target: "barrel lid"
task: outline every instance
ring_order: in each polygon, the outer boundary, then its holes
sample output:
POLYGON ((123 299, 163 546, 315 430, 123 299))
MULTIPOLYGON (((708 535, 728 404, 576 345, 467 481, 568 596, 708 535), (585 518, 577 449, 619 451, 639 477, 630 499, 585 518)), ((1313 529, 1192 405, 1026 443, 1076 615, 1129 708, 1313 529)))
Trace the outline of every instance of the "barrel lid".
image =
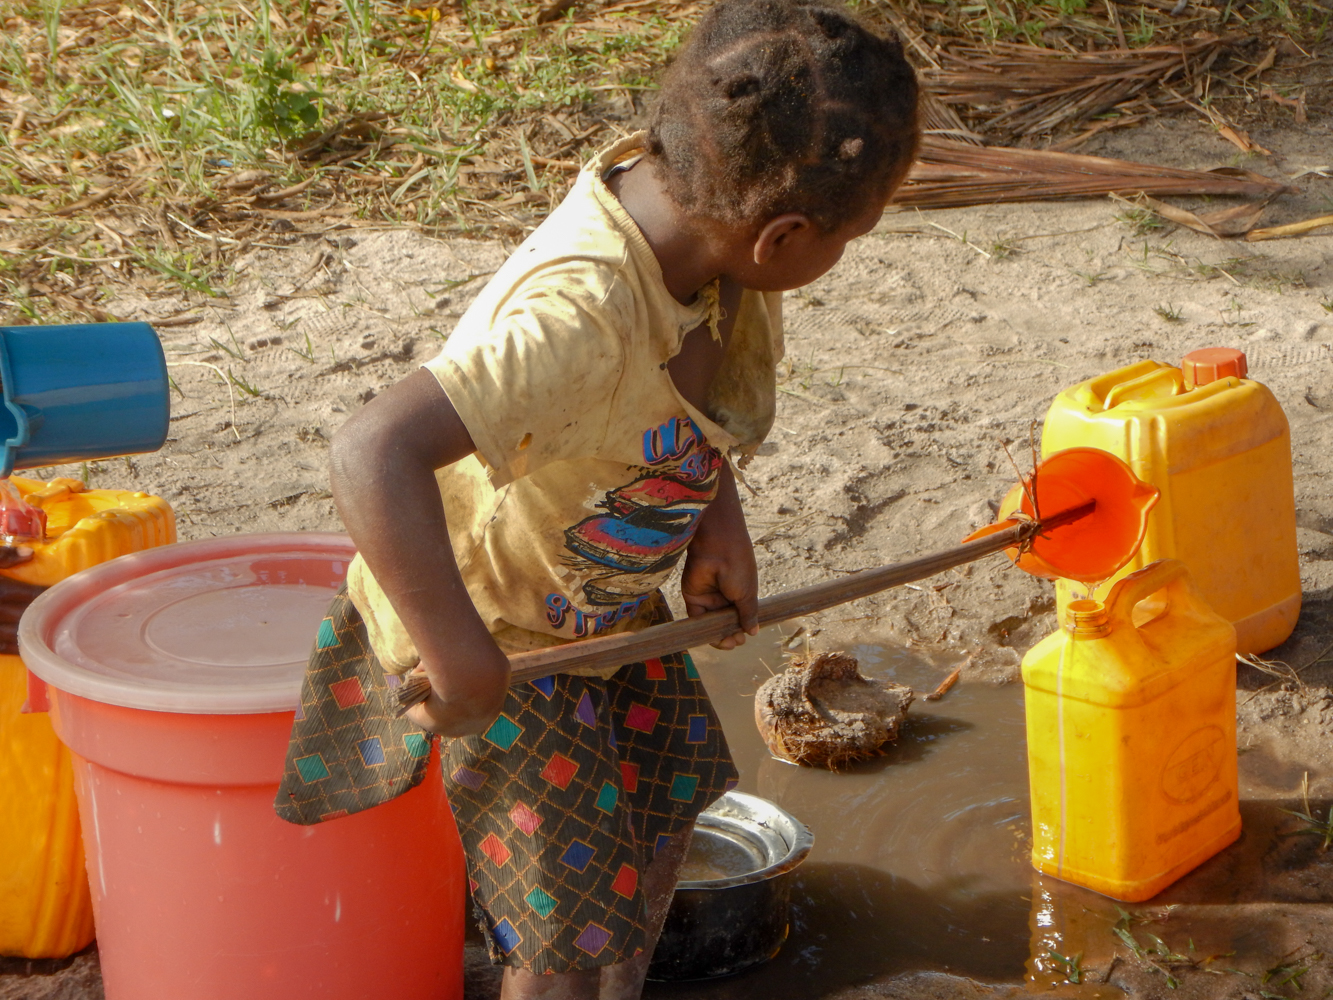
POLYGON ((1185 355, 1182 361, 1181 368, 1187 388, 1192 388, 1230 377, 1244 378, 1249 370, 1245 353, 1235 349, 1220 347, 1212 347, 1195 350, 1185 355))
POLYGON ((145 710, 205 714, 234 714, 288 711, 298 707, 303 672, 318 628, 356 550, 346 535, 319 533, 246 534, 181 543, 120 557, 70 577, 38 597, 20 620, 19 650, 29 670, 56 689, 103 703, 145 710))

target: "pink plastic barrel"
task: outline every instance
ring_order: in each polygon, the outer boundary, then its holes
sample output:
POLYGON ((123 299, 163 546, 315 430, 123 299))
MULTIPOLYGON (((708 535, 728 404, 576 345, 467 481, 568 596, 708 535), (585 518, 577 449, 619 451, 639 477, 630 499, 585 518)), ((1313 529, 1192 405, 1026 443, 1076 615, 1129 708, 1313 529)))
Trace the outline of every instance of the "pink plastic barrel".
POLYGON ((462 853, 435 759, 424 784, 386 805, 309 828, 287 824, 272 811, 302 676, 316 630, 354 552, 345 535, 296 534, 241 535, 180 544, 123 557, 69 578, 36 600, 20 624, 24 662, 48 685, 55 730, 72 752, 107 1000, 369 1000, 448 1000, 461 997, 465 878, 462 853))

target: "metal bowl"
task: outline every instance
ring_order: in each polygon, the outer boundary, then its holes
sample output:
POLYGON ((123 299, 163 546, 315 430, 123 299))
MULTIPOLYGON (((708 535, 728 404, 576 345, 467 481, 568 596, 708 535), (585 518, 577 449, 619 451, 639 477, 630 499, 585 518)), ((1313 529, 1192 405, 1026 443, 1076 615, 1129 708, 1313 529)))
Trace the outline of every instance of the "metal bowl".
POLYGON ((697 818, 692 847, 649 968, 648 978, 660 981, 701 980, 731 975, 773 958, 787 938, 789 923, 790 873, 803 862, 814 844, 811 831, 783 809, 760 797, 733 791, 725 794, 697 818))

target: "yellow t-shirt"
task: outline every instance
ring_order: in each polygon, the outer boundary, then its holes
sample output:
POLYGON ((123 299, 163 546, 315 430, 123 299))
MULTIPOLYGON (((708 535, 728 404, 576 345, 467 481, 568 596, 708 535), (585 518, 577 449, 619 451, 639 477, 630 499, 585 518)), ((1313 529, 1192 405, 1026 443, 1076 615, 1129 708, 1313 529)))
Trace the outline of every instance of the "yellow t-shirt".
MULTIPOLYGON (((604 149, 586 165, 566 199, 502 266, 458 323, 440 355, 424 366, 436 376, 477 446, 476 454, 436 472, 453 547, 470 598, 502 649, 511 654, 643 625, 653 595, 680 559, 708 502, 716 496, 720 469, 728 453, 747 461, 772 427, 775 405, 775 368, 782 355, 781 294, 744 292, 723 364, 714 379, 705 414, 679 395, 666 368, 687 332, 718 318, 716 286, 685 306, 666 290, 659 264, 639 229, 603 181, 609 170, 642 150, 642 132, 604 149)), ((358 555, 349 570, 349 595, 367 623, 370 641, 386 670, 401 674, 418 663, 417 651, 385 595, 358 555)), ((585 672, 609 676, 615 669, 585 672)))

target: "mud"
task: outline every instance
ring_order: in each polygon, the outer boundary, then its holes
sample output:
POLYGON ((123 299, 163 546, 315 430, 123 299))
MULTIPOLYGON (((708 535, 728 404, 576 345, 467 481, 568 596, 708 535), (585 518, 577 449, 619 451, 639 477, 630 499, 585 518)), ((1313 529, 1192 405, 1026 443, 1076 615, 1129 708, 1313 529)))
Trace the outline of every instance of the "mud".
MULTIPOLYGON (((1297 970, 1306 995, 1318 996, 1333 984, 1333 970, 1320 954, 1333 949, 1333 910, 1321 903, 1333 894, 1333 860, 1290 814, 1291 766, 1258 749, 1241 753, 1242 839, 1147 904, 1127 905, 1034 872, 1031 867, 1022 683, 962 682, 937 703, 917 701, 890 753, 837 774, 804 769, 772 758, 749 720, 749 699, 781 657, 780 636, 771 630, 736 652, 696 651, 695 660, 716 705, 741 772, 740 788, 773 799, 815 832, 815 848, 794 883, 791 937, 771 964, 729 980, 678 987, 672 996, 714 1000, 759 996, 780 998, 897 996, 924 971, 935 973, 930 989, 942 990, 948 981, 961 997, 982 982, 993 995, 1114 996, 1236 997, 1294 993, 1266 985, 1297 970), (1130 935, 1142 951, 1137 955, 1115 928, 1130 935)), ((867 643, 854 649, 865 675, 928 690, 948 664, 899 647, 867 643)))

